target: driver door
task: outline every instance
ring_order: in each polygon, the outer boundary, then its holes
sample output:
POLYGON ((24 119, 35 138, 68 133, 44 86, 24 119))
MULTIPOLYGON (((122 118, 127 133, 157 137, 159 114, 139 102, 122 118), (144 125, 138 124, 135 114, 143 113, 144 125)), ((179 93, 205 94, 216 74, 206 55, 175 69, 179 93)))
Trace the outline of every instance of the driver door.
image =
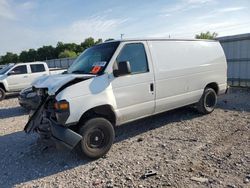
POLYGON ((133 120, 138 119, 142 117, 150 115, 154 113, 155 103, 154 78, 154 74, 152 68, 151 62, 150 62, 146 52, 147 50, 147 42, 142 42, 138 43, 125 43, 116 59, 116 62, 129 61, 131 69, 131 74, 117 77, 116 76, 112 82, 113 93, 115 97, 117 108, 120 114, 119 121, 120 123, 124 123, 133 120))

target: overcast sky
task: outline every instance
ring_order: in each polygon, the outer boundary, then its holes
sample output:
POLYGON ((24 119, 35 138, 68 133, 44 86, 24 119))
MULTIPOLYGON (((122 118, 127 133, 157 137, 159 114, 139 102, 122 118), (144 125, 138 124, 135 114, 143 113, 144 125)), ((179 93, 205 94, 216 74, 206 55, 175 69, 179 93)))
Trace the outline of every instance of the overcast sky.
POLYGON ((43 45, 56 45, 57 41, 81 43, 86 37, 103 38, 103 39, 112 38, 119 39, 121 33, 125 34, 123 38, 148 37, 164 37, 179 38, 193 38, 195 34, 207 31, 217 32, 221 36, 245 33, 250 33, 250 0, 94 0, 92 1, 80 0, 0 0, 0 56, 9 51, 18 53, 29 48, 37 48, 43 45))

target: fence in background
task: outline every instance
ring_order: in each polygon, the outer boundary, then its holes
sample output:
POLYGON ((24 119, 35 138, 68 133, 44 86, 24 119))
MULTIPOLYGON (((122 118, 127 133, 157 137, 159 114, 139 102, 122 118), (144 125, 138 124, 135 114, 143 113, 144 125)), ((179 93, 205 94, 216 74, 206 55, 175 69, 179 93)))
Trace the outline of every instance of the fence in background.
POLYGON ((57 67, 67 69, 73 62, 76 58, 63 58, 61 59, 57 59, 47 60, 46 63, 48 64, 49 68, 59 68, 57 67))
POLYGON ((228 84, 232 86, 235 86, 250 87, 250 33, 249 33, 247 34, 246 34, 231 36, 217 38, 220 42, 224 50, 227 59, 228 65, 228 84))

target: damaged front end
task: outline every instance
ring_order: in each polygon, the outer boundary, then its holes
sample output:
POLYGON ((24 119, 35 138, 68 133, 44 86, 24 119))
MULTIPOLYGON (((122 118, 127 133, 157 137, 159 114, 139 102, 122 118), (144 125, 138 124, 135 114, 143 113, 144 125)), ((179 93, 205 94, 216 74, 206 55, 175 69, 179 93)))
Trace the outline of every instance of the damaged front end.
POLYGON ((33 91, 37 93, 37 95, 41 98, 40 103, 37 109, 33 112, 23 130, 27 133, 36 132, 43 138, 50 138, 64 144, 65 145, 70 148, 74 148, 81 140, 82 136, 77 133, 69 128, 65 126, 67 120, 70 115, 70 111, 69 104, 66 100, 57 101, 56 98, 57 94, 68 87, 79 82, 95 77, 92 75, 85 75, 77 76, 68 75, 70 76, 64 75, 59 75, 57 76, 49 77, 38 80, 37 82, 33 84, 33 91))
POLYGON ((31 116, 24 129, 25 132, 28 133, 32 132, 36 132, 43 138, 52 139, 60 142, 70 148, 74 148, 80 141, 82 138, 82 136, 75 132, 70 129, 63 126, 63 123, 65 123, 67 115, 69 113, 65 108, 65 112, 63 109, 56 109, 54 104, 61 105, 56 102, 55 97, 56 96, 51 96, 47 94, 46 89, 39 89, 37 91, 42 98, 42 100, 39 106, 31 116))
POLYGON ((49 96, 47 93, 46 95, 42 97, 42 101, 39 106, 31 116, 29 120, 24 129, 26 133, 35 132, 39 133, 39 135, 43 138, 47 138, 47 139, 51 138, 60 142, 64 143, 67 147, 74 148, 79 142, 82 138, 83 137, 70 129, 63 126, 63 123, 65 123, 67 115, 65 115, 69 112, 55 109, 54 105, 57 104, 54 96, 49 96))

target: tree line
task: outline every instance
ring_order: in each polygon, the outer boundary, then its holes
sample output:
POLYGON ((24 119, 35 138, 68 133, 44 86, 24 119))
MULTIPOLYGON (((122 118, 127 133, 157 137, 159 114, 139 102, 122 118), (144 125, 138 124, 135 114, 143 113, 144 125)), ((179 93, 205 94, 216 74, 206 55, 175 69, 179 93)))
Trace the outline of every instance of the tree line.
MULTIPOLYGON (((82 52, 86 49, 96 44, 102 43, 103 41, 102 39, 95 40, 94 38, 90 37, 85 39, 82 43, 78 44, 72 43, 68 43, 58 42, 56 46, 56 47, 51 46, 51 45, 38 48, 37 50, 33 49, 26 50, 21 52, 19 55, 14 53, 8 52, 0 58, 0 64, 14 63, 21 62, 43 61, 52 59, 63 58, 72 58, 76 57, 82 52)), ((195 35, 195 38, 200 39, 214 39, 219 35, 215 32, 211 33, 209 31, 195 35)), ((104 41, 114 40, 115 39, 108 39, 104 41)))
MULTIPOLYGON (((96 44, 102 43, 103 41, 102 39, 95 40, 94 38, 90 37, 85 39, 82 43, 78 44, 74 43, 68 43, 58 42, 56 46, 57 47, 54 47, 50 45, 41 47, 37 49, 31 49, 22 51, 20 54, 12 53, 13 52, 8 52, 0 58, 0 64, 4 64, 22 62, 26 62, 41 61, 60 58, 71 58, 76 57, 86 49, 96 44)), ((107 41, 112 40, 114 39, 108 39, 104 41, 107 41)))

